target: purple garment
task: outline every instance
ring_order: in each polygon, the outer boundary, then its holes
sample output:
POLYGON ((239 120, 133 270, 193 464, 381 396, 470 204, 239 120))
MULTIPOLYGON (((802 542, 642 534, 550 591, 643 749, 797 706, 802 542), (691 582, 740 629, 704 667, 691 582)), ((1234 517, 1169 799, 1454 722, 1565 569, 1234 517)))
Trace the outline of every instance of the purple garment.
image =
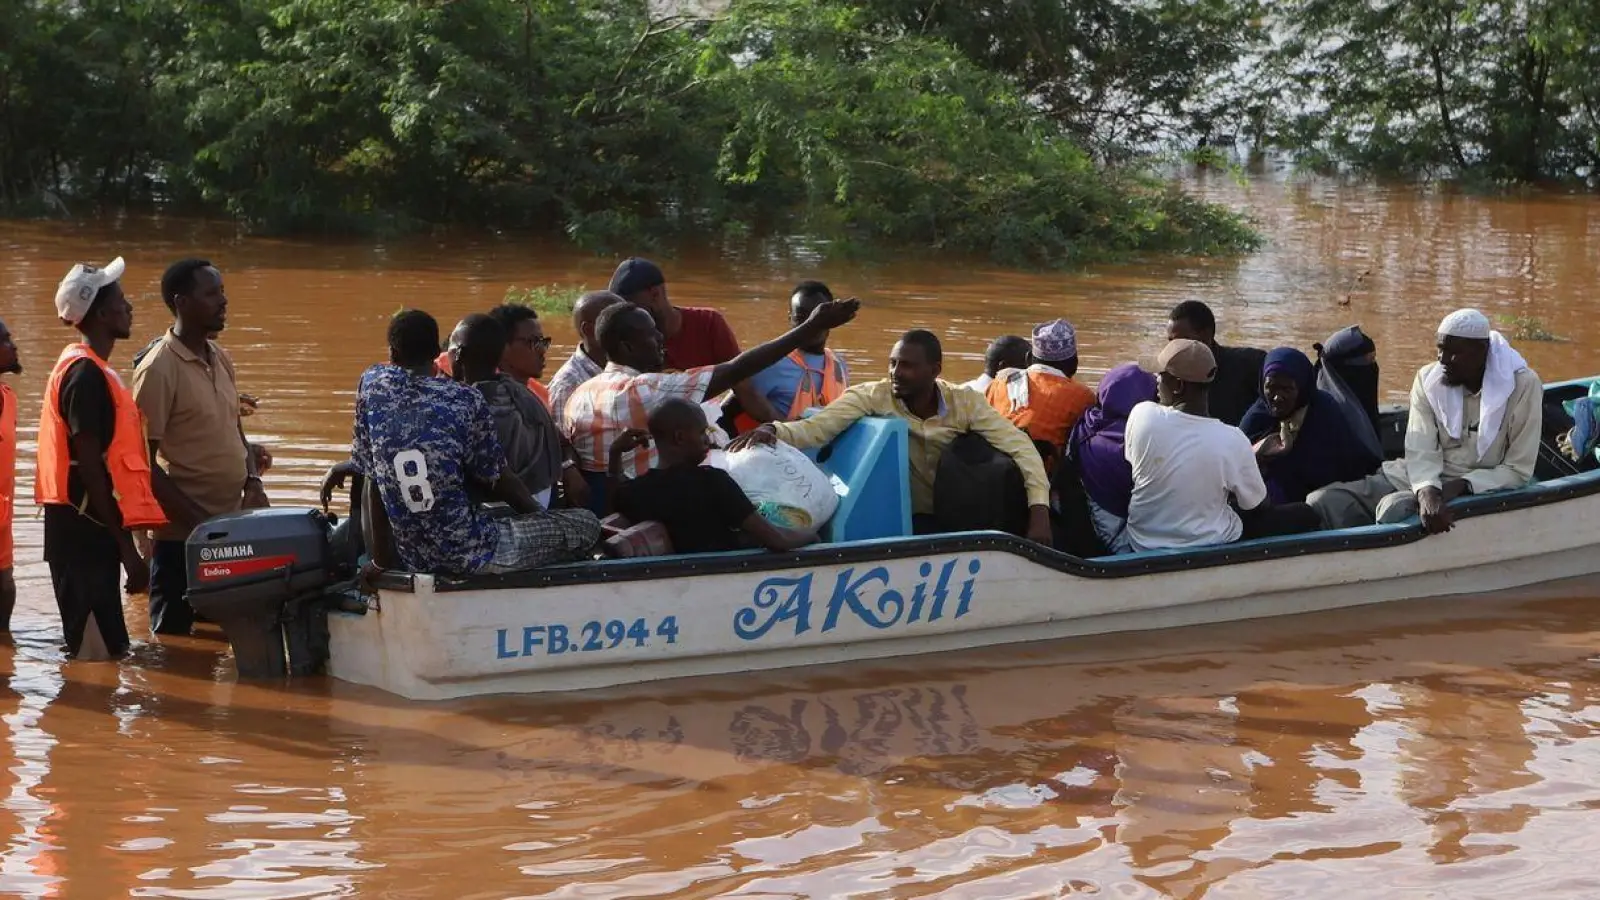
POLYGON ((1124 454, 1124 433, 1127 420, 1136 404, 1155 400, 1157 392, 1156 377, 1129 362, 1113 368, 1100 381, 1097 392, 1097 403, 1087 411, 1072 432, 1070 445, 1079 464, 1083 488, 1095 504, 1116 516, 1126 518, 1133 487, 1132 469, 1124 454))

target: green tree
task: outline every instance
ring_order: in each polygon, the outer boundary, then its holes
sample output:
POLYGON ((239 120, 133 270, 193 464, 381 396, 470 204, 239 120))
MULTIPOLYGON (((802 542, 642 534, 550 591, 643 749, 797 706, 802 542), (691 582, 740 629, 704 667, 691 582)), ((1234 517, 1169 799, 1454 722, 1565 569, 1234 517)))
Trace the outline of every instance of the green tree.
POLYGON ((1285 39, 1271 53, 1278 142, 1321 163, 1349 165, 1382 174, 1474 175, 1491 179, 1531 181, 1592 175, 1597 161, 1597 96, 1591 85, 1600 5, 1570 0, 1283 0, 1272 7, 1285 39))
POLYGON ((1083 145, 1104 158, 1125 158, 1157 146, 1178 143, 1186 146, 1234 131, 1245 97, 1231 88, 1238 82, 1238 62, 1262 47, 1265 37, 1261 4, 1253 0, 973 0, 963 3, 920 0, 858 0, 876 16, 917 34, 942 38, 980 66, 1014 81, 1031 101, 1083 145))

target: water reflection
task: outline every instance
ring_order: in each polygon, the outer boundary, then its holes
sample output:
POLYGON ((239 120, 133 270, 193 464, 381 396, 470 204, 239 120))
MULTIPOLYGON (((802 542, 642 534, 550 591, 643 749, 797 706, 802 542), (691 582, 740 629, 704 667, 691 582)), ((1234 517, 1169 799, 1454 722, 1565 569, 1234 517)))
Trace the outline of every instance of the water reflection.
MULTIPOLYGON (((0 789, 0 892, 24 896, 297 897, 339 896, 1162 897, 1593 896, 1587 860, 1600 849, 1596 683, 1598 582, 1569 583, 1508 598, 1463 598, 1317 616, 613 690, 576 697, 508 697, 420 705, 345 684, 235 685, 216 634, 141 643, 123 666, 64 664, 33 510, 18 509, 18 647, 0 649, 6 782, 0 789)), ((927 324, 946 335, 950 377, 969 378, 988 336, 1062 314, 1077 322, 1089 373, 1154 350, 1165 309, 1192 296, 1224 309, 1224 339, 1308 344, 1354 319, 1380 342, 1389 391, 1403 390, 1444 310, 1473 303, 1498 314, 1532 314, 1566 338, 1586 335, 1600 250, 1600 202, 1590 198, 1482 198, 1402 192, 1334 182, 1207 179, 1199 189, 1255 211, 1272 241, 1262 253, 1240 260, 1172 260, 1045 275, 896 262, 805 270, 869 298, 863 318, 835 338, 863 376, 878 368, 894 333, 927 324)), ((138 345, 163 324, 153 284, 166 260, 203 248, 229 272, 233 327, 225 334, 245 388, 264 399, 248 426, 278 457, 268 485, 278 501, 310 502, 324 466, 345 453, 355 375, 383 352, 383 322, 397 305, 424 305, 446 320, 497 301, 506 284, 596 283, 611 263, 503 239, 449 237, 383 243, 254 241, 193 223, 131 222, 93 228, 0 223, 0 275, 11 289, 3 313, 24 349, 23 422, 37 421, 37 391, 65 336, 47 300, 65 266, 113 245, 130 259, 138 345)), ((675 299, 724 306, 746 343, 765 335, 797 267, 773 256, 742 262, 688 255, 670 266, 675 299)), ((1587 374, 1594 356, 1581 339, 1521 347, 1547 379, 1587 374)), ((548 321, 560 360, 571 326, 548 321)), ((143 630, 141 603, 129 602, 130 628, 143 630)))

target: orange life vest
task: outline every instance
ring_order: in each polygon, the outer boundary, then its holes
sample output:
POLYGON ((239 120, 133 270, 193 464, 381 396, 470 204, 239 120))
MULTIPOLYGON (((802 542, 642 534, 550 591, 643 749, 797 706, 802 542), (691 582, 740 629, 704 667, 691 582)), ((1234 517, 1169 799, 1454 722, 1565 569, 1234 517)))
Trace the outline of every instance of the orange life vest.
POLYGON ((86 344, 78 343, 66 347, 53 369, 46 386, 38 438, 38 460, 35 484, 35 501, 40 505, 72 505, 68 486, 71 461, 68 430, 60 409, 60 387, 67 370, 80 359, 88 359, 98 366, 105 378, 114 406, 114 431, 104 459, 125 529, 156 528, 167 524, 167 519, 154 496, 144 421, 132 394, 115 371, 86 344))
POLYGON ((988 403, 1033 440, 1047 444, 1058 454, 1064 446, 1071 430, 1096 400, 1094 392, 1087 387, 1056 371, 1045 371, 1043 366, 1024 369, 1007 369, 1000 373, 988 387, 986 397, 988 403))
MULTIPOLYGON (((826 406, 841 396, 848 386, 843 366, 831 350, 824 349, 822 370, 809 368, 803 353, 798 350, 791 352, 787 358, 802 370, 786 420, 797 421, 807 409, 826 406), (821 383, 819 392, 817 384, 819 374, 821 383)), ((741 413, 735 420, 735 426, 741 434, 755 428, 761 424, 747 414, 741 413)))
POLYGON ((12 568, 14 560, 12 528, 14 513, 14 493, 15 481, 17 400, 14 392, 9 385, 0 384, 0 404, 4 405, 0 412, 0 570, 12 568))

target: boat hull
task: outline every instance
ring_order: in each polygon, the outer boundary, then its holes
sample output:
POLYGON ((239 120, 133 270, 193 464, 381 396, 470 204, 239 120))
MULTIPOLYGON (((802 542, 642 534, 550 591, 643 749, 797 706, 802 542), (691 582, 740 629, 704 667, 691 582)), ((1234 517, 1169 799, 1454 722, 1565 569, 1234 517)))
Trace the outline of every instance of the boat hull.
POLYGON ((1454 532, 1425 538, 1414 523, 1253 542, 1187 553, 1140 554, 1108 560, 1080 560, 1004 535, 986 533, 820 546, 788 555, 731 554, 645 565, 603 563, 553 569, 522 579, 475 579, 460 583, 419 575, 393 581, 366 615, 335 615, 330 619, 332 675, 415 699, 587 689, 629 683, 897 656, 1124 631, 1155 629, 1344 608, 1404 599, 1487 592, 1600 573, 1600 473, 1586 473, 1516 492, 1467 500, 1454 532))

